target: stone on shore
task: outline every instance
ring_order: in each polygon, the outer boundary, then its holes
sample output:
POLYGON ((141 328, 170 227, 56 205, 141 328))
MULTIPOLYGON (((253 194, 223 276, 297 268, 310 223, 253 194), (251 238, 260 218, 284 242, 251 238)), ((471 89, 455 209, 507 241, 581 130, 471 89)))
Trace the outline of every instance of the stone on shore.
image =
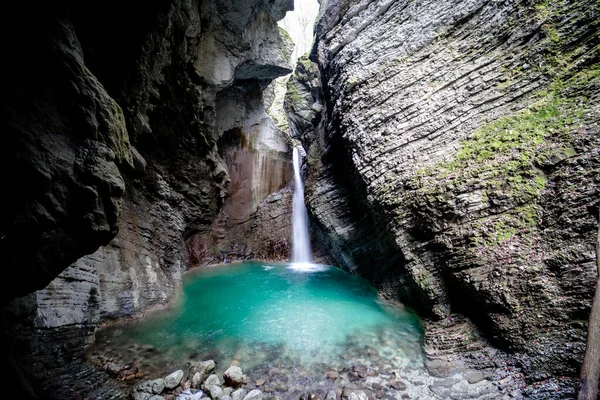
POLYGON ((178 370, 165 377, 164 382, 164 386, 168 389, 173 389, 178 386, 183 378, 184 374, 183 370, 178 370))
POLYGON ((240 367, 236 366, 232 366, 227 369, 223 375, 226 384, 232 387, 239 387, 246 383, 246 378, 243 373, 240 367))
POLYGON ((251 391, 242 399, 245 400, 262 400, 263 398, 263 394, 260 390, 256 389, 251 391))

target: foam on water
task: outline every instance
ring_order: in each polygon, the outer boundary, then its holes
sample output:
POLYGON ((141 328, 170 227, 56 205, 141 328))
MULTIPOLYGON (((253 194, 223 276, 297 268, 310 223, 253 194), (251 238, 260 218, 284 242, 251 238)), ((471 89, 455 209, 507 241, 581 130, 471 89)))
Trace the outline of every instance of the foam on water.
POLYGON ((311 260, 311 248, 309 239, 308 222, 307 212, 304 200, 304 191, 302 179, 300 173, 300 155, 298 147, 293 147, 294 184, 294 188, 292 210, 292 227, 293 231, 292 242, 292 262, 298 264, 298 268, 309 265, 311 260))

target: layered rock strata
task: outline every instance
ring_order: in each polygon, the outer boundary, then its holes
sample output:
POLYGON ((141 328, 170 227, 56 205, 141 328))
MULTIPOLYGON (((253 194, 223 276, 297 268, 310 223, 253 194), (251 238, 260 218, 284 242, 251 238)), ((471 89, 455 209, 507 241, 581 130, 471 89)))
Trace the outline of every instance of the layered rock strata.
POLYGON ((330 1, 323 4, 312 59, 318 62, 323 87, 323 112, 313 91, 314 76, 306 78, 302 65, 288 97, 292 131, 305 141, 310 158, 307 198, 309 211, 339 262, 369 277, 388 295, 399 298, 433 318, 449 318, 453 312, 467 315, 493 344, 509 352, 529 384, 523 391, 536 398, 558 398, 571 395, 583 352, 588 313, 593 292, 594 272, 593 234, 597 226, 599 153, 598 6, 595 2, 492 2, 330 1), (371 255, 361 249, 375 249, 371 255))
MULTIPOLYGON (((43 6, 34 10, 17 9, 3 27, 33 26, 22 36, 13 37, 8 49, 15 63, 2 94, 3 128, 7 135, 2 147, 3 172, 16 171, 5 178, 8 183, 28 182, 27 189, 15 192, 1 222, 2 249, 9 267, 5 300, 39 289, 44 289, 14 301, 4 310, 3 329, 6 340, 2 359, 22 366, 23 387, 45 398, 108 398, 118 393, 103 374, 98 373, 85 362, 84 349, 98 323, 114 318, 139 314, 153 306, 167 303, 181 282, 181 275, 189 266, 186 240, 203 233, 213 233, 214 222, 233 212, 227 206, 236 185, 248 177, 231 172, 235 168, 255 167, 256 181, 266 176, 266 185, 248 197, 243 220, 249 226, 274 223, 282 230, 272 232, 282 236, 288 227, 279 217, 287 207, 285 190, 269 200, 268 195, 285 187, 288 175, 287 144, 264 112, 262 90, 273 78, 290 72, 291 43, 275 24, 293 5, 288 1, 205 1, 176 1, 152 5, 136 1, 124 6, 115 2, 87 5, 69 4, 43 6), (239 150, 235 158, 224 131, 244 131, 256 146, 239 150), (230 114, 239 104, 249 104, 242 114, 230 114), (46 61, 44 67, 36 71, 36 56, 46 61), (29 43, 38 43, 38 53, 29 52, 29 43), (136 32, 131 31, 131 21, 138 21, 136 32)), ((247 248, 248 235, 238 235, 223 249, 226 253, 236 246, 247 248)))

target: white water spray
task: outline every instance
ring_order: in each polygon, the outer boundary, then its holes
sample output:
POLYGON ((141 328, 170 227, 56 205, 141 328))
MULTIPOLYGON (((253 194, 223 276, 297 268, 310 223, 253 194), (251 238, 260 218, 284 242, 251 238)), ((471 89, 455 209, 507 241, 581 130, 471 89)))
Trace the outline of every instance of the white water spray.
POLYGON ((298 147, 293 147, 293 165, 295 178, 293 200, 292 220, 293 234, 292 241, 293 245, 292 260, 293 264, 301 269, 304 267, 310 268, 311 256, 311 249, 308 231, 308 221, 306 207, 304 201, 304 192, 303 183, 300 174, 300 156, 298 147))

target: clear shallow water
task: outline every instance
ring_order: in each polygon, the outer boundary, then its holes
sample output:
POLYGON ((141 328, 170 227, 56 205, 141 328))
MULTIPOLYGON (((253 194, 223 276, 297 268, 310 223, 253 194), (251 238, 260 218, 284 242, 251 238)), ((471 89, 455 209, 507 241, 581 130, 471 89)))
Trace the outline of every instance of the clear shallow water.
POLYGON ((239 362, 246 372, 272 366, 313 371, 318 363, 324 368, 341 368, 358 363, 379 368, 422 368, 421 344, 422 332, 418 318, 409 310, 385 304, 378 299, 376 290, 364 280, 329 266, 318 266, 306 271, 289 264, 267 264, 256 262, 248 262, 198 270, 185 276, 182 295, 172 308, 154 313, 144 320, 127 326, 105 329, 97 334, 96 354, 103 353, 117 357, 121 362, 142 364, 142 370, 157 368, 166 371, 181 367, 189 358, 202 359, 212 358, 225 368, 233 362, 239 362))

